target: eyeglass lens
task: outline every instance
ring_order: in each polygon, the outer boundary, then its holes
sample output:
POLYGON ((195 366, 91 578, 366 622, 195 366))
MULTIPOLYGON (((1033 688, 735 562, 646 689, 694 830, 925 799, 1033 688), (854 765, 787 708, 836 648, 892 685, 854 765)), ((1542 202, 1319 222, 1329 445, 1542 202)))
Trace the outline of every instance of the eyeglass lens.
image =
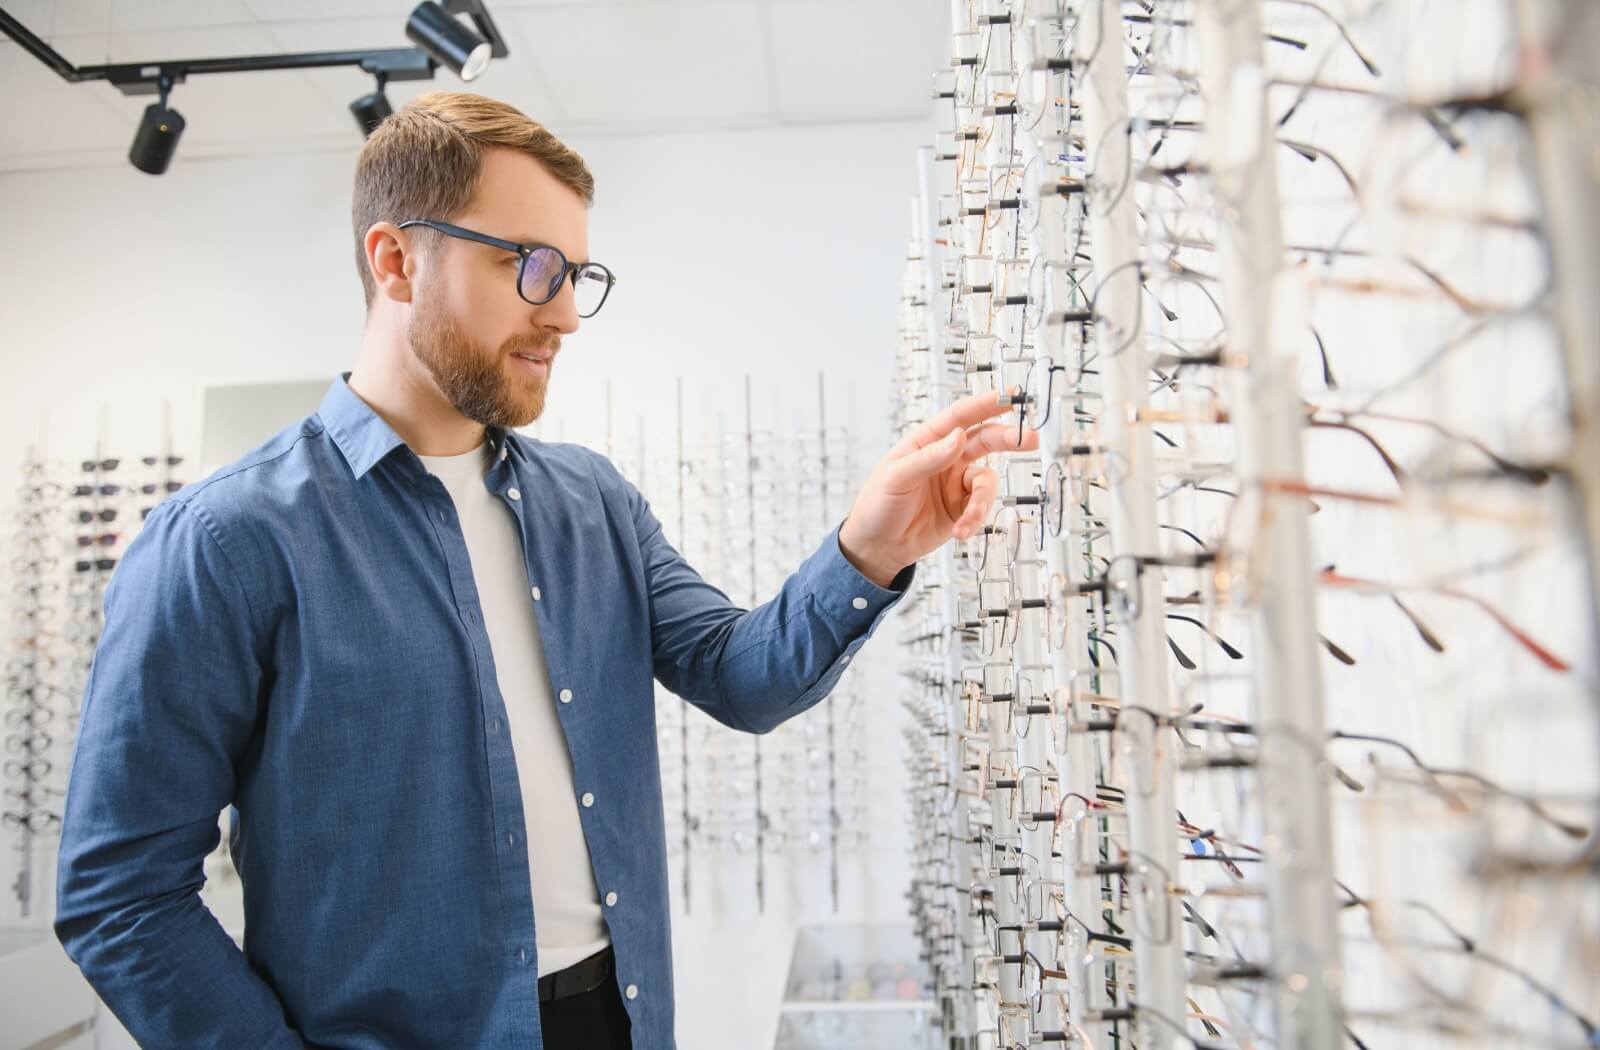
MULTIPOLYGON (((521 294, 528 301, 537 304, 549 302, 559 293, 568 272, 565 258, 556 249, 541 247, 533 250, 525 260, 521 273, 521 294)), ((579 317, 589 317, 598 311, 606 296, 609 284, 605 270, 596 264, 586 264, 578 268, 574 278, 575 304, 579 317)))

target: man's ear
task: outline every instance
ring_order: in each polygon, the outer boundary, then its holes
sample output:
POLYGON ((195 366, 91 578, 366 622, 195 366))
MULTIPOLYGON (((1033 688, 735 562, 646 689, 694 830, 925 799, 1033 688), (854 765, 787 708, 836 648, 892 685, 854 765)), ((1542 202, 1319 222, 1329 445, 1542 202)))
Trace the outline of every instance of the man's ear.
POLYGON ((379 222, 370 227, 363 240, 367 264, 373 279, 376 296, 387 298, 393 301, 410 303, 413 296, 413 282, 420 263, 421 252, 419 243, 393 223, 379 222))

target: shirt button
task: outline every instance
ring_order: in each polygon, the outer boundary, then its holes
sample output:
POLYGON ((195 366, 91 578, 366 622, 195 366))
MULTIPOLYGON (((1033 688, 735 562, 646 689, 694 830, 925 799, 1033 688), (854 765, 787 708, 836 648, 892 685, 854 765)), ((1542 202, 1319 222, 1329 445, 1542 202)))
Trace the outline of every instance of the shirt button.
POLYGON ((594 803, 594 794, 586 792, 581 796, 581 804, 586 808, 592 807, 594 803))
POLYGON ((637 999, 639 991, 636 985, 630 984, 626 987, 625 994, 629 1000, 637 999))
POLYGON ((513 500, 520 500, 520 491, 514 487, 507 490, 507 496, 513 500))
POLYGON ((566 704, 571 702, 573 698, 573 695, 570 689, 562 689, 559 694, 559 699, 561 703, 566 704))
POLYGON ((501 721, 497 718, 492 720, 491 725, 491 731, 497 733, 501 730, 501 721))
POLYGON ((508 443, 500 448, 499 458, 504 461, 507 457, 508 451, 508 443))
POLYGON ((605 897, 605 904, 608 906, 615 906, 618 900, 618 895, 614 892, 608 892, 605 897))
POLYGON ((852 600, 852 606, 857 610, 863 610, 868 607, 868 603, 866 599, 862 597, 857 597, 852 600))
POLYGON ((515 832, 508 832, 507 839, 508 837, 508 845, 514 846, 515 842, 515 832))
POLYGON ((541 600, 541 591, 539 587, 535 586, 531 589, 532 599, 537 602, 541 600))
POLYGON ((517 953, 519 961, 525 964, 528 962, 528 951, 524 948, 519 948, 517 953))
POLYGON ((850 661, 851 655, 847 653, 842 657, 840 661, 841 665, 847 665, 850 661))
POLYGON ((439 513, 439 517, 441 521, 447 523, 448 521, 448 515, 446 511, 440 509, 439 513))

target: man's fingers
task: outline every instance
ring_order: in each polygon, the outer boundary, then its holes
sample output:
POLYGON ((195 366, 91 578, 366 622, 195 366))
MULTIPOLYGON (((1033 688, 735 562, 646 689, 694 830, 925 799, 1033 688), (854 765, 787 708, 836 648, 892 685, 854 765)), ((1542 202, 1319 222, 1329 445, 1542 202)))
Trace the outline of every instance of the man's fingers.
POLYGON ((973 464, 969 466, 963 477, 964 486, 970 490, 965 509, 957 519, 952 530, 954 537, 964 539, 976 533, 987 519, 993 507, 998 491, 998 478, 993 470, 973 464))
POLYGON ((969 463, 990 453, 1038 449, 1039 445, 1039 433, 1024 427, 1020 444, 1018 440, 1018 428, 1015 424, 989 423, 968 432, 968 437, 963 455, 964 461, 969 463))
POLYGON ((967 435, 965 429, 954 429, 940 440, 890 462, 885 469, 884 478, 888 490, 892 492, 904 492, 921 484, 928 478, 960 462, 967 435))
POLYGON ((966 429, 985 420, 1012 410, 1012 405, 999 403, 999 393, 992 391, 970 395, 955 402, 931 419, 914 428, 891 449, 891 456, 897 457, 904 456, 940 440, 952 429, 966 429))

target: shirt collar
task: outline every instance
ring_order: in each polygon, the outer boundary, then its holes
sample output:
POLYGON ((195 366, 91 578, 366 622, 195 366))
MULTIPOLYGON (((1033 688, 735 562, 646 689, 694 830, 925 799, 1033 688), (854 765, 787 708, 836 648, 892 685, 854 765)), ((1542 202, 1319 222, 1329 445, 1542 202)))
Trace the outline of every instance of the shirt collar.
MULTIPOLYGON (((359 479, 405 442, 372 408, 350 389, 347 382, 351 373, 344 372, 333 381, 318 410, 319 418, 346 460, 355 477, 359 479)), ((508 434, 503 428, 489 427, 486 438, 493 448, 496 461, 508 442, 508 434)))

